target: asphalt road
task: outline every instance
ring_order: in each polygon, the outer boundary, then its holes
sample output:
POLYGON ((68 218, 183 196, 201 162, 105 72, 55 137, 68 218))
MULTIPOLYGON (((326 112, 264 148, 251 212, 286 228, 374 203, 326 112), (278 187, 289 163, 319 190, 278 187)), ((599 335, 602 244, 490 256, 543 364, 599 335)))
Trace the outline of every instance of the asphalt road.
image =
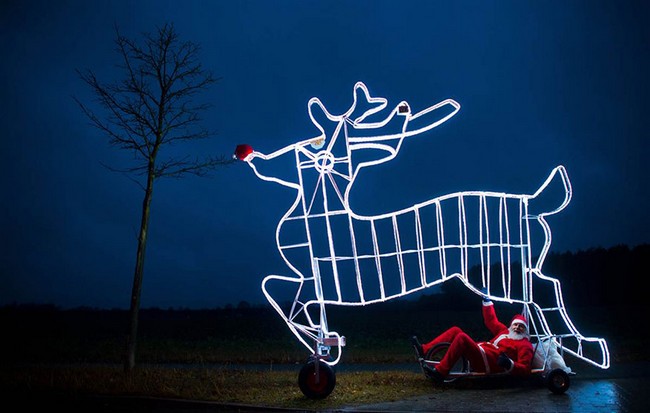
POLYGON ((558 395, 551 392, 543 385, 532 383, 517 385, 510 383, 503 383, 489 379, 480 379, 470 384, 458 381, 449 385, 445 392, 393 402, 353 407, 341 410, 351 412, 578 412, 646 412, 650 410, 650 362, 632 364, 614 365, 607 370, 587 365, 581 366, 579 372, 571 378, 570 387, 564 394, 558 395))
MULTIPOLYGON (((529 412, 650 412, 650 361, 636 364, 613 366, 609 370, 589 369, 571 377, 571 384, 566 393, 559 395, 553 394, 544 386, 531 384, 515 385, 488 379, 462 379, 475 381, 470 384, 461 380, 445 385, 444 391, 393 402, 345 407, 334 410, 320 410, 320 412, 529 412)), ((54 395, 40 395, 35 399, 24 400, 10 411, 45 411, 54 410, 69 413, 78 412, 111 413, 151 412, 160 413, 232 412, 298 412, 304 410, 271 408, 266 407, 183 400, 139 397, 95 397, 89 396, 73 398, 54 395)))
POLYGON ((453 389, 434 396, 413 398, 401 401, 341 409, 347 412, 519 412, 646 412, 650 410, 650 400, 648 387, 650 378, 582 380, 573 380, 570 389, 562 395, 553 394, 544 387, 533 388, 529 387, 504 387, 461 389, 453 389))

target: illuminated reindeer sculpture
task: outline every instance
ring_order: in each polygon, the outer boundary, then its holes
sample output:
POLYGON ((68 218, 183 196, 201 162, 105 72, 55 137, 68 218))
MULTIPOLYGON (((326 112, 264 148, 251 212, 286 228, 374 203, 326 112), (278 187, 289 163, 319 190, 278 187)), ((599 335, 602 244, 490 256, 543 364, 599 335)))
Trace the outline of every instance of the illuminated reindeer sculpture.
POLYGON ((486 290, 491 300, 522 304, 531 324, 532 338, 552 340, 564 351, 601 368, 609 368, 609 353, 604 339, 583 337, 570 321, 564 305, 559 281, 543 274, 541 268, 551 243, 551 232, 545 218, 562 210, 571 200, 571 187, 565 168, 558 165, 533 195, 478 191, 458 192, 436 197, 400 210, 369 216, 357 214, 350 206, 350 194, 362 168, 381 164, 396 157, 405 139, 432 130, 455 115, 461 106, 450 98, 414 114, 405 100, 386 113, 387 99, 370 96, 367 86, 360 82, 354 86, 353 103, 344 114, 332 115, 317 97, 308 102, 309 117, 321 133, 268 154, 255 151, 248 145, 238 145, 235 156, 249 165, 260 179, 277 183, 296 190, 296 199, 276 226, 276 241, 280 254, 294 275, 269 275, 262 280, 262 289, 267 299, 295 335, 313 354, 300 372, 299 383, 304 395, 315 398, 325 397, 334 389, 335 377, 331 367, 339 362, 346 338, 328 327, 326 305, 361 306, 401 297, 456 278, 477 295, 486 290), (286 179, 261 173, 255 161, 288 158, 296 163, 295 175, 286 179), (552 187, 559 189, 560 201, 547 211, 534 211, 533 205, 552 187), (284 309, 275 292, 290 288, 296 297, 284 309), (594 347, 597 358, 588 354, 585 344, 594 347))

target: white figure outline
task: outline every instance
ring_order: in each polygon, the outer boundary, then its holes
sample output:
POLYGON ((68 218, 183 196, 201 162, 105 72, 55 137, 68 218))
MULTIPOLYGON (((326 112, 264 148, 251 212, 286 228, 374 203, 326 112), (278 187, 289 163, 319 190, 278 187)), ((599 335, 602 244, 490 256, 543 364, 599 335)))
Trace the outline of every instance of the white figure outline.
POLYGON ((609 353, 606 340, 581 335, 568 316, 563 300, 559 280, 542 274, 542 266, 551 245, 551 231, 545 217, 561 212, 571 200, 572 188, 564 166, 555 167, 541 186, 531 195, 484 191, 463 191, 440 196, 398 211, 369 216, 359 215, 351 209, 349 201, 354 182, 363 168, 383 163, 396 157, 405 138, 424 133, 444 123, 459 111, 460 105, 452 99, 447 99, 414 114, 407 102, 403 101, 393 107, 382 120, 369 121, 388 106, 386 98, 372 97, 364 83, 357 81, 353 91, 353 104, 342 114, 333 116, 316 96, 308 101, 309 117, 320 133, 311 138, 294 143, 269 154, 250 150, 237 155, 250 166, 258 178, 297 190, 295 201, 280 220, 276 230, 276 243, 283 260, 296 276, 268 275, 262 280, 262 292, 301 343, 327 364, 335 366, 340 360, 346 338, 328 327, 326 305, 360 306, 390 300, 439 284, 456 277, 475 293, 481 294, 481 289, 487 289, 488 297, 495 301, 522 304, 531 325, 531 334, 539 340, 552 339, 562 350, 597 367, 609 369, 609 353), (256 158, 267 161, 294 154, 297 178, 294 182, 261 173, 253 162, 256 158), (559 182, 565 193, 557 208, 534 215, 529 212, 529 202, 538 198, 552 182, 559 182), (288 309, 283 310, 268 288, 271 282, 295 284, 296 294, 288 309), (554 305, 542 307, 535 301, 533 283, 540 281, 549 282, 555 298, 554 305), (339 253, 333 222, 341 218, 347 220, 350 249, 346 255, 339 253), (354 299, 346 298, 339 268, 344 264, 355 273, 356 289, 354 299), (386 261, 395 261, 400 282, 397 291, 387 291, 383 267, 386 261), (293 224, 304 224, 304 241, 289 243, 282 239, 283 226, 293 224), (398 221, 412 215, 415 245, 404 249, 401 242, 405 237, 398 221), (383 251, 377 227, 390 221, 395 246, 383 251), (531 222, 536 222, 543 231, 543 244, 537 257, 533 256, 531 241, 531 222), (366 271, 360 267, 362 263, 374 262, 377 289, 373 298, 368 291, 366 271), (435 216, 435 244, 427 245, 427 227, 422 224, 425 212, 435 216), (353 163, 353 153, 359 150, 380 151, 384 157, 353 163), (288 256, 289 251, 300 251, 308 255, 311 268, 300 268, 288 256), (567 332, 555 334, 545 316, 550 312, 560 316, 567 332), (415 258, 419 267, 418 282, 407 281, 406 260, 415 258), (474 229, 468 219, 471 201, 478 210, 478 240, 471 241, 474 229), (480 280, 470 280, 471 256, 478 252, 481 269, 480 280), (457 232, 446 230, 445 211, 451 208, 457 212, 457 232), (313 228, 317 222, 326 242, 324 248, 317 250, 313 228), (359 234, 365 235, 372 244, 372 252, 360 252, 359 234), (500 268, 500 282, 493 283, 492 269, 495 264, 500 268), (595 344, 597 358, 585 352, 585 344, 595 344), (315 184, 308 186, 306 176, 311 171, 316 173, 315 184), (331 132, 327 132, 319 116, 330 122, 331 132), (432 274, 426 267, 436 261, 437 273, 432 274), (313 283, 313 292, 302 288, 306 283, 313 283), (338 350, 335 358, 329 353, 333 346, 338 350), (520 259, 520 275, 516 271, 516 259, 520 259), (425 119, 423 126, 413 126, 421 118, 425 119), (513 202, 517 219, 511 219, 513 202), (490 228, 498 225, 498 236, 490 228), (497 212, 487 206, 498 204, 497 212), (330 286, 329 292, 323 287, 328 281, 330 286), (439 110, 448 111, 435 118, 439 110), (426 121, 426 116, 434 116, 434 120, 426 121), (512 287, 518 279, 521 287, 512 287), (457 242, 447 242, 454 236, 457 242), (499 224, 493 223, 495 214, 499 224))

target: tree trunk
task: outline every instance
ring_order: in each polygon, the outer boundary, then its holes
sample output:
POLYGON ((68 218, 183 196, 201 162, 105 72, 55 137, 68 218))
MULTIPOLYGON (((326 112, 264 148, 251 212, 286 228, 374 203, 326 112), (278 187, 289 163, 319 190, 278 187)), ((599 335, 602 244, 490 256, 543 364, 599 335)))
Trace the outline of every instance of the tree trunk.
POLYGON ((152 199, 154 178, 153 162, 150 164, 145 192, 142 205, 141 225, 138 240, 138 244, 130 306, 130 327, 127 336, 125 353, 124 358, 124 371, 127 373, 131 372, 135 366, 135 360, 139 315, 141 293, 144 269, 145 253, 149 220, 150 216, 150 207, 152 199))

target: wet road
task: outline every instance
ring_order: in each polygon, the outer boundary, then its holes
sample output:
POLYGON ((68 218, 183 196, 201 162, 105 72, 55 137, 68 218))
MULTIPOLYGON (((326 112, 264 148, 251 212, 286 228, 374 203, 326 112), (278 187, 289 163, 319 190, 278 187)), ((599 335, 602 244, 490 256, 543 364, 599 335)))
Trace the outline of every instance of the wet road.
POLYGON ((580 367, 580 372, 571 377, 571 384, 566 393, 559 395, 553 394, 543 385, 533 384, 514 386, 487 380, 469 384, 460 382, 452 383, 444 392, 394 402, 345 408, 340 411, 353 412, 581 412, 650 412, 650 361, 632 364, 613 365, 608 371, 586 365, 580 367))
POLYGON ((574 380, 566 394, 556 395, 544 388, 517 387, 509 387, 478 389, 453 389, 430 396, 423 396, 395 402, 341 409, 348 412, 582 412, 650 412, 650 401, 649 392, 650 378, 640 378, 601 380, 574 380))

